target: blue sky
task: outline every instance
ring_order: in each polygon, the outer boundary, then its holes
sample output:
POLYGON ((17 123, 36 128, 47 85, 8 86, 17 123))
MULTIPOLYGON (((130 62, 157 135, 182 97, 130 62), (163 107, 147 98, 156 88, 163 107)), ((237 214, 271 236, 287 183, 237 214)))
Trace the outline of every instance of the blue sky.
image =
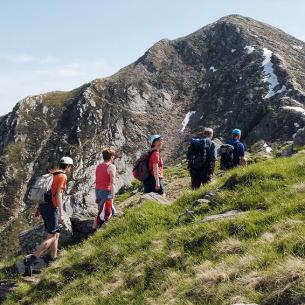
POLYGON ((138 0, 54 0, 50 1, 36 0, 0 0, 0 35, 1 39, 0 58, 0 115, 9 112, 18 101, 26 96, 56 90, 69 90, 94 79, 111 75, 119 69, 134 61, 146 51, 153 44, 163 38, 174 39, 188 34, 228 14, 239 14, 257 19, 278 27, 300 39, 305 41, 305 1, 301 0, 208 0, 156 0, 152 1, 138 0))

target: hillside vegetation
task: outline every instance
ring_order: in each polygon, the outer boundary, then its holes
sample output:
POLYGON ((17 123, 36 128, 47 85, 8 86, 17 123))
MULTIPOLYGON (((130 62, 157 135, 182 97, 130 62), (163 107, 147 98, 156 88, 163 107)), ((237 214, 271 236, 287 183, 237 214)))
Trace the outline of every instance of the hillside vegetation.
MULTIPOLYGON (((52 264, 42 272, 41 279, 38 284, 23 283, 9 295, 4 304, 80 304, 84 305, 103 304, 231 304, 244 302, 263 304, 300 304, 305 302, 305 160, 305 155, 302 151, 290 158, 279 158, 265 161, 243 168, 233 170, 198 191, 189 191, 168 206, 160 205, 154 202, 146 202, 139 206, 128 208, 123 216, 111 220, 103 230, 81 243, 61 252, 60 259, 52 264), (251 212, 234 218, 208 222, 200 222, 205 216, 222 213, 230 210, 250 211, 251 212), (212 190, 216 192, 209 203, 195 202, 212 190)), ((177 175, 177 171, 171 169, 172 175, 177 175)))

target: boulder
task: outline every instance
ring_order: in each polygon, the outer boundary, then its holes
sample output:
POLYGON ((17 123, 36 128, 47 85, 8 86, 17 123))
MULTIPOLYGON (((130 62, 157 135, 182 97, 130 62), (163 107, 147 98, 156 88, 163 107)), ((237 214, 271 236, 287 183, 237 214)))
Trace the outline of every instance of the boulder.
POLYGON ((205 204, 210 205, 211 201, 211 200, 204 198, 203 198, 196 200, 193 204, 193 206, 196 206, 205 204))
POLYGON ((155 201, 161 204, 166 205, 170 204, 170 200, 169 202, 166 198, 156 193, 152 192, 150 193, 144 193, 140 198, 138 203, 142 203, 147 200, 151 201, 155 201))
POLYGON ((211 215, 204 218, 199 222, 201 223, 220 220, 227 218, 232 218, 237 216, 244 215, 248 214, 250 211, 246 211, 244 212, 236 210, 232 210, 221 214, 211 215))
POLYGON ((304 127, 300 129, 296 132, 293 143, 293 148, 296 149, 300 147, 305 145, 305 127, 304 127))
POLYGON ((92 226, 94 219, 93 217, 87 217, 83 215, 76 215, 70 218, 71 222, 73 233, 79 234, 88 235, 92 232, 92 226))

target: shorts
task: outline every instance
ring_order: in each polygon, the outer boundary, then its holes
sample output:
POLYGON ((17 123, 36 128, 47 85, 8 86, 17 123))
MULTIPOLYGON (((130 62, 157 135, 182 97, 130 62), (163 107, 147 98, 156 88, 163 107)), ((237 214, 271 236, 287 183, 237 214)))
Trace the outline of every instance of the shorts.
POLYGON ((49 203, 40 204, 39 207, 40 214, 41 214, 43 219, 46 231, 50 234, 55 234, 60 232, 59 221, 59 213, 58 208, 55 208, 53 204, 49 202, 49 203))
MULTIPOLYGON (((106 200, 112 199, 111 191, 105 190, 96 190, 96 198, 98 203, 99 209, 101 208, 106 200)), ((117 214, 117 212, 114 206, 114 204, 112 204, 112 209, 111 207, 112 212, 112 216, 117 214)))
POLYGON ((105 190, 96 190, 96 195, 97 201, 99 206, 103 204, 107 199, 112 199, 111 191, 105 190))
POLYGON ((162 195, 164 194, 164 186, 163 179, 159 178, 160 185, 160 189, 158 190, 155 189, 156 182, 154 176, 150 175, 150 177, 146 180, 143 183, 144 189, 144 193, 147 193, 154 192, 159 194, 162 195))

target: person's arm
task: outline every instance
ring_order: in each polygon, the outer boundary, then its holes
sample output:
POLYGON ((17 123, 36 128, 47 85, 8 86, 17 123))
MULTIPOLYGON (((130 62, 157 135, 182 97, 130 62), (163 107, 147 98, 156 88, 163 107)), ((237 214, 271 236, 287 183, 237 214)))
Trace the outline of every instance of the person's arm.
POLYGON ((215 166, 217 158, 217 151, 216 146, 214 142, 212 142, 211 147, 211 153, 210 158, 211 156, 211 174, 213 175, 215 170, 215 166))
POLYGON ((247 166, 247 160, 245 158, 245 149, 243 144, 241 144, 240 147, 241 152, 240 161, 241 166, 247 166))
POLYGON ((107 171, 110 176, 110 184, 111 188, 112 200, 114 200, 115 196, 116 177, 116 168, 112 163, 108 168, 108 170, 107 171))
POLYGON ((62 201, 63 191, 65 191, 61 188, 63 187, 59 187, 57 190, 56 196, 56 200, 59 213, 59 222, 61 225, 62 221, 62 205, 63 207, 62 201))
POLYGON ((160 189, 159 172, 158 174, 158 163, 154 163, 153 166, 153 172, 156 183, 155 189, 158 190, 160 189))

